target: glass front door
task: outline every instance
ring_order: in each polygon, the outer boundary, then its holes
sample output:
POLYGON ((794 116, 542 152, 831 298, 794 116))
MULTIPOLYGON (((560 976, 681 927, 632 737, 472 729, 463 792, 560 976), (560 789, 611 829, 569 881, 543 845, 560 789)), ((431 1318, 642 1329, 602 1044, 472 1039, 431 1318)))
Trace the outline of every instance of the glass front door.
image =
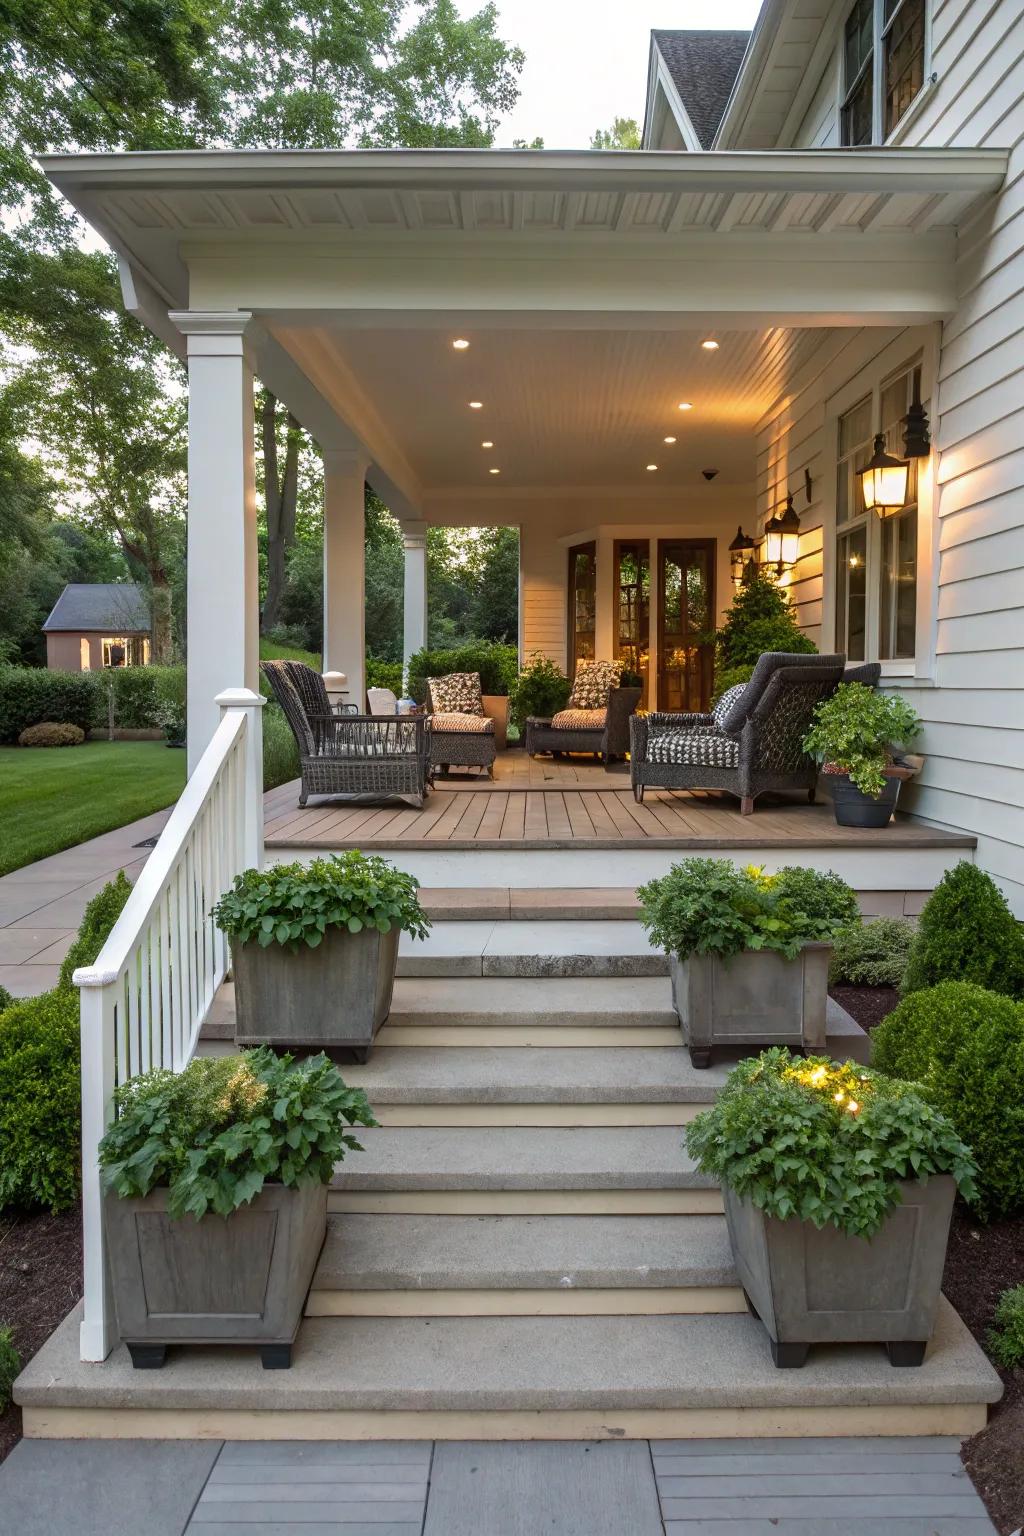
POLYGON ((713 677, 713 627, 715 619, 714 575, 716 552, 716 540, 663 540, 658 543, 658 710, 668 712, 703 712, 709 708, 713 677))
POLYGON ((617 626, 615 636, 615 655, 626 670, 640 677, 643 690, 641 704, 646 707, 648 692, 650 589, 650 541, 618 540, 615 544, 615 621, 617 626))
POLYGON ((590 542, 569 549, 569 668, 571 677, 575 675, 576 665, 581 660, 595 660, 596 612, 596 542, 590 542))

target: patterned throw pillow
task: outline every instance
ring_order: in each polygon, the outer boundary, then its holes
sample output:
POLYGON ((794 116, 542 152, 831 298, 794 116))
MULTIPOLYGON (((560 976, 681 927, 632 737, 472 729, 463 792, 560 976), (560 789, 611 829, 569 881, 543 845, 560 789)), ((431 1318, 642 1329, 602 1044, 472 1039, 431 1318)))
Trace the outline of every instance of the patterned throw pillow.
POLYGON ((650 737, 647 756, 649 762, 707 768, 735 768, 738 764, 739 743, 734 739, 715 732, 690 732, 684 729, 659 730, 650 737))
POLYGON ((609 691, 618 685, 622 670, 621 662, 582 661, 577 664, 576 673, 571 695, 567 703, 567 708, 589 710, 607 708, 609 691))
POLYGON ((453 673, 440 678, 432 678, 428 680, 432 705, 434 713, 456 713, 483 716, 482 693, 479 673, 453 673))
POLYGON ((727 689, 713 707, 711 713, 715 723, 721 730, 728 715, 745 690, 747 684, 738 684, 727 689))
POLYGON ((464 734, 484 735, 493 734, 495 723, 493 719, 462 712, 435 712, 431 717, 431 728, 435 735, 440 732, 454 732, 464 734))
POLYGON ((552 729, 577 730, 603 730, 607 717, 607 709, 588 710, 567 708, 555 714, 551 721, 552 729))

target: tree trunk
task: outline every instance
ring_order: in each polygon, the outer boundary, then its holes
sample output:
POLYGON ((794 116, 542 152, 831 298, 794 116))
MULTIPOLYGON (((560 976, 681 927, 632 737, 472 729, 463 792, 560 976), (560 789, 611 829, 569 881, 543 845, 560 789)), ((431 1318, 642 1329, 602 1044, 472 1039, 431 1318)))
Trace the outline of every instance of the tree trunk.
POLYGON ((151 611, 151 662, 156 665, 169 665, 171 660, 171 622, 172 612, 170 588, 165 574, 161 573, 152 576, 151 611))
POLYGON ((295 540, 298 482, 298 459, 301 429, 299 423, 289 411, 287 417, 287 440, 283 472, 279 473, 276 425, 277 399, 266 391, 262 411, 262 434, 264 461, 268 567, 267 587, 261 617, 261 631, 265 633, 273 629, 278 622, 281 603, 287 584, 287 553, 295 540))

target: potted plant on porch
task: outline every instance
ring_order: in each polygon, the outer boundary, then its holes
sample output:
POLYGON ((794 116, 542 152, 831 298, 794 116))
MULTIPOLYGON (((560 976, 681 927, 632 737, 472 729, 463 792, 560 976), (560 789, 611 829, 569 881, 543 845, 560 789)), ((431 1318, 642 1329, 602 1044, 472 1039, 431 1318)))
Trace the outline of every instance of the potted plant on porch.
POLYGON ((136 1369, 162 1366, 168 1345, 224 1343, 259 1346, 264 1368, 286 1368, 325 1233, 327 1184, 346 1150, 360 1148, 347 1126, 376 1124, 364 1094, 347 1086, 324 1054, 298 1062, 264 1048, 236 1056, 194 1059, 182 1072, 156 1071, 131 1079, 116 1093, 116 1118, 98 1147, 106 1187, 105 1212, 111 1279, 118 1329, 136 1369))
POLYGON ((838 825, 858 827, 883 827, 888 825, 897 802, 901 781, 913 776, 913 769, 895 762, 894 750, 914 738, 923 727, 918 715, 905 701, 858 683, 842 684, 815 708, 812 726, 802 741, 805 750, 823 764, 823 773, 828 776, 835 819, 838 825))
POLYGON ((377 1032, 390 1011, 401 931, 422 938, 430 924, 417 899, 418 881, 382 858, 350 850, 336 856, 242 872, 212 910, 219 927, 230 936, 236 1008, 236 1044, 268 1044, 351 1050, 359 1061, 367 1060, 377 1032))
POLYGON ((789 866, 770 876, 754 865, 741 870, 725 859, 689 858, 672 867, 668 874, 639 888, 641 920, 652 938, 668 955, 674 1003, 694 1067, 708 1067, 713 1047, 781 1044, 821 1051, 825 1045, 828 973, 833 938, 860 918, 855 893, 836 874, 789 866))
POLYGON ((686 1146, 701 1170, 722 1180, 727 1222, 735 1262, 750 1311, 766 1325, 776 1367, 802 1367, 811 1343, 883 1342, 894 1366, 921 1365, 934 1324, 956 1186, 970 1198, 976 1171, 972 1156, 948 1120, 911 1085, 899 1083, 852 1062, 839 1064, 821 1056, 802 1060, 777 1047, 736 1065, 713 1107, 699 1115, 686 1130, 686 1146))

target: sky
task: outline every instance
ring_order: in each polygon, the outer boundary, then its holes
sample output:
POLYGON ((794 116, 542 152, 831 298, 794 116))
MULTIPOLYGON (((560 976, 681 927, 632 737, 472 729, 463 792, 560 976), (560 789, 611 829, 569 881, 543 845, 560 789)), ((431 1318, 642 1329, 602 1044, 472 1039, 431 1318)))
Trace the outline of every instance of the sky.
MULTIPOLYGON (((498 0, 500 36, 522 47, 526 56, 518 105, 500 126, 495 141, 498 146, 510 145, 515 137, 529 141, 540 134, 547 148, 586 148, 595 129, 610 126, 616 116, 633 117, 643 125, 650 29, 750 29, 760 7, 760 0, 498 0)), ((463 15, 479 9, 479 0, 458 0, 463 15)))

